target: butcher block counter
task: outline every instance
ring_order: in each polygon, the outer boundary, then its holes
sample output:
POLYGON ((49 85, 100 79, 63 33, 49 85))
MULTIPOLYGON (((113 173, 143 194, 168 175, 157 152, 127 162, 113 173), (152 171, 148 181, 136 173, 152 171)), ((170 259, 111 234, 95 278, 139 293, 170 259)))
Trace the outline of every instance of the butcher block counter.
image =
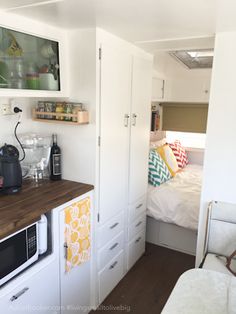
POLYGON ((65 203, 90 191, 94 188, 92 185, 85 184, 67 180, 54 181, 44 180, 39 183, 30 180, 26 180, 23 184, 22 189, 19 193, 12 195, 0 195, 0 240, 9 235, 39 220, 40 216, 65 203))

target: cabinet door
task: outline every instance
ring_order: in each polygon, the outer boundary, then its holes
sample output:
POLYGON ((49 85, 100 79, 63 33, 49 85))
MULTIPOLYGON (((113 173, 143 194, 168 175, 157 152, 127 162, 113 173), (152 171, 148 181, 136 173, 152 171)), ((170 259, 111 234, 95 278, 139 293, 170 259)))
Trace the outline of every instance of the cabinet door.
MULTIPOLYGON (((83 197, 60 212, 60 265, 61 298, 61 314, 68 314, 74 312, 78 314, 81 313, 88 313, 90 305, 90 298, 91 264, 90 257, 85 259, 80 265, 77 259, 80 253, 82 257, 86 255, 76 248, 84 246, 84 242, 77 241, 82 234, 84 235, 88 232, 88 228, 84 224, 84 222, 87 218, 83 216, 89 208, 87 207, 90 202, 86 203, 88 199, 92 199, 89 197, 83 197), (70 224, 72 228, 66 242, 66 227, 70 224), (77 265, 68 269, 68 263, 65 262, 68 261, 77 265), (76 210, 80 211, 78 216, 76 210), (80 229, 76 228, 79 226, 83 228, 80 229), (71 212, 66 212, 68 208, 71 212)), ((91 234, 86 241, 91 239, 91 234)))
POLYGON ((126 52, 106 45, 102 45, 101 70, 101 81, 100 122, 100 133, 101 137, 100 152, 100 175, 99 200, 100 222, 103 223, 118 213, 125 209, 127 202, 128 174, 128 160, 129 120, 128 115, 130 106, 131 92, 131 75, 132 57, 126 52))
POLYGON ((0 88, 23 90, 21 89, 33 90, 56 91, 60 91, 59 51, 59 43, 54 41, 34 36, 13 30, 0 27, 1 54, 0 71, 0 88))
POLYGON ((153 77, 152 80, 152 99, 153 101, 157 100, 164 99, 164 80, 159 78, 153 77))
POLYGON ((58 259, 53 261, 31 277, 20 284, 8 294, 0 298, 0 312, 6 314, 11 314, 15 313, 20 314, 32 313, 36 312, 40 314, 60 314, 60 299, 59 292, 58 259))
POLYGON ((151 96, 152 74, 152 61, 144 58, 135 56, 133 59, 132 93, 131 127, 130 148, 129 182, 129 203, 132 203, 136 201, 146 193, 148 174, 148 155, 150 131, 151 109, 151 96))

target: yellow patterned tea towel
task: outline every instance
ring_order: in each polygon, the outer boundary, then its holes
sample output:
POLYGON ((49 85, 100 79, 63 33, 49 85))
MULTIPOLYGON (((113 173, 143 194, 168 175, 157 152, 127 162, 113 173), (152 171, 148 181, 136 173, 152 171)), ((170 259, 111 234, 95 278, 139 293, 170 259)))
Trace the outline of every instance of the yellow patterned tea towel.
POLYGON ((74 203, 65 209, 65 243, 67 252, 66 253, 66 262, 65 271, 68 272, 74 267, 79 265, 89 260, 90 258, 90 248, 91 244, 90 229, 90 215, 91 217, 90 208, 90 196, 80 201, 74 203))

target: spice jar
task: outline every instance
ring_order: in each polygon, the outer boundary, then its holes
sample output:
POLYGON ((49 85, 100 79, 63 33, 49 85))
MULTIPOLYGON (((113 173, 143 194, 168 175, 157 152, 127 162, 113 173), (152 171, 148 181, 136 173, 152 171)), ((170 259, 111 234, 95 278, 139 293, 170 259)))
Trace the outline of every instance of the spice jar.
MULTIPOLYGON (((73 105, 69 103, 68 103, 64 105, 64 113, 68 114, 72 114, 73 110, 73 105)), ((72 121, 72 117, 65 117, 65 120, 68 121, 72 121)))
MULTIPOLYGON (((58 103, 60 102, 56 103, 56 111, 54 112, 59 113, 64 113, 64 103, 58 103)), ((64 117, 62 116, 56 116, 56 119, 59 120, 64 120, 64 117)))

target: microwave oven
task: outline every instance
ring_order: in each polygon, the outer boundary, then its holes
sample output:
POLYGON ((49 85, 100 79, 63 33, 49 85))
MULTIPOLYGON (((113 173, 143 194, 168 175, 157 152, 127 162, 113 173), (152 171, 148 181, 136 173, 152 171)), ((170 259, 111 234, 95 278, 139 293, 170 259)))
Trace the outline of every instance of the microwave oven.
POLYGON ((33 263, 38 260, 40 254, 46 253, 47 248, 44 243, 47 242, 47 226, 44 225, 48 223, 46 218, 43 214, 40 221, 32 224, 1 240, 0 241, 0 287, 23 270, 33 263), (44 247, 40 248, 40 243, 42 243, 44 247))

